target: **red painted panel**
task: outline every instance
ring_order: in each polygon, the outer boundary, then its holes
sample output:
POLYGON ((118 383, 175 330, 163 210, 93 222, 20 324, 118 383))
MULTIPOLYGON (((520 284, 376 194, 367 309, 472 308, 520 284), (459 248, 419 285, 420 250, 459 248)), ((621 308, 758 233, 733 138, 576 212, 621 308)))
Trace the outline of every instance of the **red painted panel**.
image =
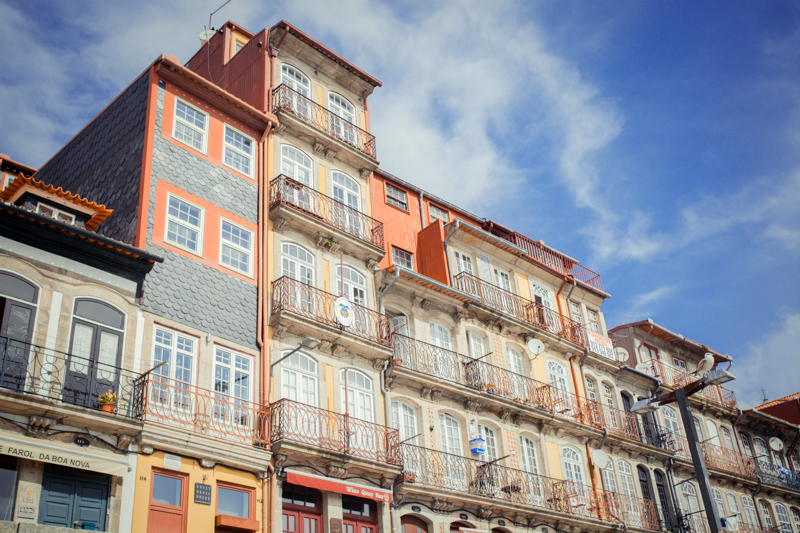
POLYGON ((800 403, 795 398, 782 403, 768 407, 759 409, 771 415, 794 424, 800 425, 800 403))
MULTIPOLYGON (((379 265, 382 270, 392 264, 391 251, 392 245, 414 253, 417 248, 416 239, 421 227, 419 211, 419 199, 416 193, 397 184, 392 184, 407 193, 408 212, 387 203, 385 195, 385 184, 387 180, 376 173, 373 173, 371 188, 373 210, 372 217, 383 222, 386 254, 379 265)), ((415 261, 418 265, 422 258, 416 257, 415 261)))
POLYGON ((435 223, 429 225, 418 234, 417 251, 417 266, 419 273, 449 286, 449 276, 444 245, 445 231, 443 226, 440 220, 435 220, 435 223))

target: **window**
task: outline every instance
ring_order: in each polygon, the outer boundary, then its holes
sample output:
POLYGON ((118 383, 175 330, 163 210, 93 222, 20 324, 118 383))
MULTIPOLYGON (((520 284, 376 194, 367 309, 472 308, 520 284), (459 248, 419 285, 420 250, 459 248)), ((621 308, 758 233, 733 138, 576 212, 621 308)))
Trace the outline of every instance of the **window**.
POLYGON ((291 485, 284 483, 282 494, 282 533, 319 533, 320 529, 319 525, 322 519, 322 512, 321 508, 322 498, 318 492, 311 489, 291 485))
POLYGON ((149 508, 148 522, 152 524, 160 524, 168 527, 174 531, 185 531, 187 519, 187 504, 188 496, 187 491, 188 475, 175 472, 158 470, 153 469, 152 474, 152 481, 151 496, 149 508))
POLYGON ((599 316, 597 311, 587 308, 586 311, 588 319, 588 329, 594 333, 601 334, 599 320, 599 316))
POLYGON ((461 434, 459 422, 453 417, 447 414, 440 414, 439 417, 442 447, 443 452, 455 455, 461 456, 462 452, 461 434))
POLYGON ((310 83, 307 77, 303 75, 300 71, 288 65, 282 65, 281 70, 281 83, 292 90, 280 92, 281 104, 290 106, 291 111, 306 120, 312 120, 312 103, 309 99, 310 95, 310 83))
POLYGON ((342 498, 342 508, 343 514, 347 514, 366 517, 374 517, 374 511, 373 506, 369 501, 359 498, 343 495, 342 498))
POLYGON ((573 301, 569 301, 570 315, 571 319, 579 324, 583 323, 581 312, 580 304, 573 301))
POLYGON ((242 43, 237 41, 235 44, 235 50, 234 55, 239 53, 244 47, 244 44, 242 43))
POLYGON ((739 530, 739 525, 741 517, 739 508, 736 497, 732 492, 726 492, 726 498, 728 505, 729 510, 729 514, 727 520, 729 524, 726 528, 732 531, 736 531, 739 530))
POLYGON ((392 411, 393 427, 399 430, 399 435, 400 441, 406 441, 410 444, 416 444, 418 432, 416 412, 414 408, 405 403, 394 401, 392 404, 392 411))
POLYGON ((495 281, 495 285, 500 288, 507 292, 511 292, 511 286, 510 277, 509 273, 498 268, 494 267, 493 269, 495 281))
POLYGON ((581 455, 574 449, 570 447, 564 447, 561 454, 562 458, 562 467, 565 479, 573 482, 583 486, 583 465, 581 455))
POLYGON ((251 276, 252 268, 252 234, 251 232, 224 219, 221 219, 221 254, 220 263, 233 269, 251 276))
POLYGON ((609 460, 607 467, 603 471, 603 479, 605 490, 613 493, 617 493, 617 485, 614 471, 613 460, 609 460))
POLYGON ((663 416, 665 425, 668 431, 673 433, 680 436, 680 426, 678 421, 677 414, 674 409, 668 406, 662 406, 662 412, 663 416))
POLYGON ((522 437, 521 440, 522 458, 523 470, 533 474, 538 474, 538 463, 535 443, 530 439, 526 437, 522 437))
POLYGON ((547 361, 548 377, 548 384, 561 391, 568 392, 568 389, 566 377, 567 375, 563 365, 552 359, 547 361))
POLYGON ((486 354, 484 346, 483 338, 477 334, 469 330, 467 333, 468 348, 470 357, 474 359, 477 359, 482 357, 486 354))
POLYGON ((595 401, 596 401, 596 398, 594 382, 589 378, 587 376, 586 381, 586 385, 587 395, 590 400, 595 401))
POLYGON ((254 493, 253 489, 238 486, 225 483, 217 482, 217 514, 225 515, 243 518, 251 518, 251 513, 252 501, 254 493))
POLYGON ((386 182, 386 201, 387 203, 403 210, 408 211, 407 194, 406 192, 386 182))
POLYGON ((474 273, 472 260, 471 256, 462 252, 456 250, 454 251, 456 262, 456 267, 457 273, 465 272, 471 275, 474 273))
POLYGON ((216 346, 215 352, 214 375, 214 384, 215 398, 220 400, 219 405, 215 405, 214 414, 215 418, 240 424, 246 424, 250 422, 247 418, 249 414, 248 405, 251 400, 252 366, 250 357, 232 352, 216 346))
POLYGON ((310 357, 301 353, 294 353, 289 358, 282 362, 281 378, 282 384, 282 397, 308 405, 317 406, 317 362, 310 357))
POLYGON ((208 115, 178 98, 176 98, 176 103, 173 133, 173 137, 177 140, 203 153, 206 153, 208 115))
POLYGON ((780 531, 783 533, 793 533, 793 529, 791 523, 787 509, 782 503, 775 504, 776 518, 780 526, 780 531))
POLYGON ((772 516, 771 518, 770 510, 768 504, 763 500, 759 500, 759 506, 766 529, 771 530, 773 527, 772 516))
POLYGON ((399 248, 392 246, 392 259, 394 264, 413 271, 414 269, 413 254, 399 248))
POLYGON ((436 346, 447 350, 451 350, 451 342, 449 330, 439 323, 431 322, 430 324, 431 342, 436 346))
POLYGON ((478 424, 478 435, 484 439, 486 452, 480 455, 481 460, 488 462, 496 460, 498 458, 496 437, 495 436, 495 431, 491 428, 481 424, 478 424))
POLYGON ((36 213, 47 216, 64 223, 71 224, 75 224, 75 216, 62 210, 56 208, 39 202, 37 205, 36 213))
POLYGON ((681 485, 681 491, 684 497, 684 503, 683 508, 684 514, 699 512, 699 506, 695 488, 688 480, 681 485))
MULTIPOLYGON (((343 412, 345 409, 345 400, 347 403, 347 411, 349 415, 369 422, 373 421, 373 387, 372 380, 360 371, 349 369, 343 369, 340 371, 341 393, 341 397, 343 412)), ((366 438, 362 436, 358 438, 366 438)))
POLYGON ((676 369, 677 369, 685 373, 688 373, 688 369, 685 361, 681 359, 673 357, 673 361, 676 369))
POLYGON ((5 521, 11 521, 14 515, 17 486, 18 461, 16 457, 3 455, 0 458, 0 520, 5 521))
POLYGON ((630 465, 624 461, 618 461, 617 466, 619 471, 622 490, 623 495, 636 498, 636 494, 634 482, 630 465))
POLYGON ((282 65, 281 70, 281 82, 301 95, 307 97, 310 95, 310 83, 307 77, 303 75, 300 71, 288 65, 282 65))
POLYGON ((342 497, 342 508, 343 516, 342 533, 375 533, 377 524, 377 520, 374 502, 360 498, 346 495, 342 497))
POLYGON ((334 118, 331 132, 333 136, 351 144, 355 144, 355 129, 353 125, 355 122, 355 108, 346 99, 339 95, 334 93, 329 93, 329 110, 339 118, 334 118))
POLYGON ((756 459, 760 461, 765 464, 770 464, 770 455, 766 443, 763 439, 759 437, 755 437, 754 442, 756 453, 756 459))
POLYGON ((439 323, 430 322, 430 334, 431 342, 436 348, 432 351, 435 358, 429 372, 435 376, 450 380, 455 382, 460 377, 461 367, 460 358, 452 352, 450 332, 446 327, 439 323))
POLYGON ((252 176, 252 168, 254 140, 231 127, 227 125, 225 126, 224 147, 224 164, 238 171, 247 176, 252 176))
POLYGON ((711 487, 711 490, 718 516, 721 518, 725 518, 727 516, 724 505, 721 492, 719 489, 711 487))
POLYGON ((524 376, 525 372, 523 364, 522 354, 517 350, 511 347, 507 347, 507 355, 509 362, 509 367, 512 372, 517 375, 524 376))
POLYGON ((759 523, 756 513, 752 498, 747 495, 742 495, 741 498, 743 506, 744 512, 744 517, 748 525, 757 527, 759 523))
POLYGON ((202 247, 202 236, 203 210, 171 194, 168 197, 166 241, 176 246, 200 254, 202 247))
POLYGON ((360 237, 367 235, 367 228, 363 226, 364 220, 360 213, 360 186, 352 179, 343 173, 334 171, 332 174, 333 196, 337 203, 332 206, 333 208, 334 221, 337 227, 355 236, 360 237))
POLYGON ((743 450, 746 455, 752 457, 753 453, 750 443, 749 439, 746 434, 740 433, 740 438, 743 450))
POLYGON ((437 219, 441 220, 446 225, 449 221, 449 212, 438 207, 432 204, 429 204, 430 218, 430 222, 433 223, 437 219))
POLYGON ((733 443, 730 431, 726 428, 721 426, 720 430, 722 437, 722 442, 725 448, 735 451, 736 450, 733 443))
MULTIPOLYGON (((196 356, 197 343, 195 339, 176 332, 157 327, 155 333, 155 341, 153 361, 153 367, 165 361, 166 363, 153 372, 158 376, 156 380, 163 383, 168 383, 177 390, 193 383, 193 363, 196 356)), ((184 398, 179 395, 176 402, 183 400, 188 402, 188 398, 184 398)), ((170 395, 165 389, 166 397, 175 396, 175 391, 170 395)), ((184 406, 179 402, 177 406, 184 406)), ((155 392, 160 390, 154 387, 155 392)))
POLYGON ((312 286, 314 285, 314 256, 307 250, 301 246, 294 243, 282 243, 282 275, 312 286))
MULTIPOLYGON (((346 265, 337 265, 336 269, 337 293, 342 294, 351 301, 363 307, 367 306, 366 297, 366 278, 360 273, 354 269, 346 265), (344 278, 344 287, 342 287, 342 277, 344 278), (342 275, 342 268, 344 275, 342 275)), ((358 315, 362 314, 356 311, 356 323, 366 320, 358 315)), ((366 331, 366 324, 363 324, 363 331, 366 331)))
POLYGON ((391 332, 406 336, 410 336, 409 319, 402 313, 397 313, 387 310, 386 313, 390 318, 390 322, 391 332))
POLYGON ((300 151, 292 147, 286 146, 282 146, 281 151, 281 173, 290 178, 309 187, 313 187, 313 177, 312 160, 300 151))
POLYGON ((794 507, 790 509, 792 517, 794 524, 795 530, 800 532, 800 511, 794 507))

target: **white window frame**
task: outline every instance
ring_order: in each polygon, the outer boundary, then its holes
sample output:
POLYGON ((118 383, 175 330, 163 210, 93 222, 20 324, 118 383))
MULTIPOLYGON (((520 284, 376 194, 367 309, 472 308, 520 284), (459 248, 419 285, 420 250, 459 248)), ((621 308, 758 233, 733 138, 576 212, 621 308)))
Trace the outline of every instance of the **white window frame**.
MULTIPOLYGON (((319 381, 318 377, 320 364, 314 357, 302 352, 295 352, 281 363, 281 382, 280 393, 282 399, 288 399, 295 402, 310 405, 316 407, 320 400, 319 396, 319 381), (287 393, 289 386, 288 374, 295 374, 295 387, 298 397, 302 396, 302 377, 307 377, 307 383, 311 385, 307 390, 313 394, 313 399, 306 398, 306 402, 299 399, 291 399, 287 393), (313 369, 309 370, 304 369, 298 364, 294 364, 295 360, 299 362, 302 357, 309 361, 308 367, 311 368, 313 362, 313 369)), ((284 357, 290 354, 291 350, 284 350, 281 355, 284 357)))
POLYGON ((385 184, 385 199, 386 203, 404 211, 409 212, 408 193, 405 191, 387 182, 385 184), (398 194, 402 194, 403 201, 398 200, 396 196, 398 194), (405 205, 397 205, 401 203, 405 205))
POLYGON ((173 117, 173 126, 172 135, 173 139, 182 144, 207 156, 209 131, 210 115, 183 99, 176 96, 175 101, 173 117), (192 109, 196 112, 205 116, 205 120, 204 129, 202 130, 195 125, 189 123, 178 117, 177 113, 177 109, 179 102, 192 109), (193 130, 202 134, 202 149, 200 150, 194 146, 185 142, 176 136, 177 130, 177 125, 179 122, 183 125, 193 130))
POLYGON ((535 475, 539 475, 538 453, 536 441, 524 435, 520 437, 520 444, 522 459, 522 466, 523 470, 535 475))
POLYGON ((205 209, 189 201, 184 198, 168 192, 165 213, 164 242, 198 256, 202 256, 203 252, 204 221, 205 209), (168 238, 169 228, 170 221, 174 221, 178 225, 186 227, 193 231, 197 231, 198 235, 197 242, 197 251, 192 249, 168 238), (199 226, 191 226, 188 222, 169 214, 170 201, 171 197, 175 199, 199 210, 200 211, 199 226))
POLYGON ((418 422, 417 410, 411 405, 401 400, 396 400, 392 402, 392 427, 398 430, 401 441, 405 441, 413 445, 418 445, 416 440, 421 439, 418 422), (409 426, 414 428, 409 432, 409 426), (411 424, 408 423, 410 420, 411 424))
POLYGON ((254 277, 254 254, 252 249, 254 244, 254 232, 243 227, 224 217, 220 217, 220 229, 219 264, 223 267, 241 273, 250 277, 254 277), (248 270, 244 271, 238 268, 223 262, 223 246, 229 246, 237 251, 247 254, 248 260, 248 270), (223 223, 227 223, 250 235, 250 250, 239 245, 227 240, 223 236, 223 223))
MULTIPOLYGON (((168 379, 165 382, 173 388, 172 394, 167 393, 167 396, 174 395, 174 391, 180 388, 185 388, 186 385, 191 386, 195 384, 196 374, 198 366, 199 338, 168 328, 156 325, 153 335, 153 346, 151 354, 151 368, 156 366, 164 361, 156 361, 156 349, 160 346, 169 350, 169 358, 165 375, 162 367, 154 372, 154 381, 161 377, 168 379), (177 367, 176 359, 179 352, 192 358, 192 363, 189 369, 189 381, 180 380, 175 377, 175 371, 177 367), (171 340, 169 345, 157 341, 157 333, 159 330, 164 333, 172 336, 171 340), (192 351, 178 348, 178 341, 181 336, 186 341, 191 341, 192 345, 192 351), (177 383, 181 383, 179 388, 177 383)), ((157 394, 157 388, 154 389, 157 394)))
POLYGON ((599 335, 602 335, 601 330, 599 315, 599 311, 586 307, 587 322, 587 326, 589 330, 599 335))
POLYGON ((224 395, 230 397, 232 404, 236 400, 243 400, 249 402, 253 402, 254 388, 254 377, 255 363, 253 357, 244 353, 235 351, 220 345, 214 345, 214 355, 213 374, 215 382, 216 380, 216 370, 218 366, 230 370, 231 380, 231 384, 235 387, 236 378, 235 377, 237 371, 248 376, 248 391, 247 398, 238 398, 234 393, 235 388, 226 393, 222 393, 215 390, 215 393, 224 395), (217 360, 218 351, 226 353, 230 355, 230 362, 226 364, 217 360), (248 367, 246 371, 236 367, 237 358, 240 358, 248 362, 248 367))
POLYGON ((281 64, 281 84, 285 85, 305 98, 311 98, 311 80, 299 69, 289 64, 281 64), (307 86, 301 85, 298 79, 292 78, 292 70, 302 79, 307 82, 307 86), (308 94, 303 94, 303 90, 307 90, 308 94), (283 76, 289 76, 288 80, 283 76), (299 91, 297 85, 301 86, 299 91))
POLYGON ((560 450, 560 456, 563 479, 581 485, 585 485, 585 477, 587 473, 582 453, 573 446, 569 445, 563 445, 560 450), (568 470, 567 465, 572 465, 572 471, 575 478, 571 480, 567 474, 568 470), (572 457, 567 457, 567 453, 577 455, 577 460, 572 457))
POLYGON ((395 246, 391 246, 392 256, 392 263, 395 265, 400 266, 409 270, 415 271, 414 264, 414 254, 403 249, 395 246), (397 264, 396 259, 395 250, 403 254, 408 254, 410 261, 410 266, 403 264, 397 264))
POLYGON ((292 145, 282 144, 280 152, 280 173, 289 178, 310 188, 314 188, 314 175, 313 168, 314 164, 313 159, 301 150, 292 145), (300 169, 308 172, 309 183, 305 183, 297 176, 289 176, 284 169, 286 165, 294 167, 293 171, 296 175, 300 169), (285 151, 291 151, 295 152, 309 161, 307 167, 304 160, 302 163, 290 158, 285 151))
POLYGON ((226 123, 224 126, 222 138, 222 161, 223 165, 245 176, 252 178, 254 173, 255 161, 256 142, 254 138, 246 134, 240 130, 226 123), (247 154, 240 149, 228 143, 226 137, 228 129, 250 141, 251 145, 251 154, 247 154), (226 150, 230 150, 244 158, 248 159, 249 163, 249 172, 244 172, 244 171, 226 163, 226 150))
POLYGON ((72 214, 47 204, 39 202, 36 207, 36 213, 45 216, 50 216, 49 214, 40 212, 42 208, 47 209, 53 212, 53 216, 52 217, 54 220, 74 225, 76 220, 76 215, 72 214), (69 221, 62 220, 58 217, 62 217, 69 218, 69 221))
POLYGON ((445 224, 450 223, 450 216, 449 212, 429 202, 430 223, 434 223, 435 220, 441 220, 445 224))
POLYGON ((456 249, 454 249, 454 255, 456 263, 456 274, 459 274, 465 272, 470 275, 474 275, 475 270, 474 268, 472 255, 456 249), (465 265, 469 265, 469 267, 465 269, 465 265))

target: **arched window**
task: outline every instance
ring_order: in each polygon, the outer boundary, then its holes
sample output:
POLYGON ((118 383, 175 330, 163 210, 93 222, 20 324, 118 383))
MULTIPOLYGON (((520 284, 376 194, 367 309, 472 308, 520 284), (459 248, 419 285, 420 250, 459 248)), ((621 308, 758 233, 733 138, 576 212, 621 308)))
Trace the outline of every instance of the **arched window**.
POLYGON ((483 424, 478 424, 478 433, 480 437, 484 439, 486 452, 480 455, 481 460, 488 462, 496 460, 498 458, 497 447, 497 441, 495 431, 494 429, 483 424))
POLYGON ((469 354, 471 358, 476 359, 482 357, 486 354, 484 346, 483 338, 479 335, 471 331, 467 331, 467 337, 469 354))
POLYGON ((435 322, 430 322, 430 329, 431 343, 438 347, 448 350, 452 349, 449 330, 442 324, 435 322))
POLYGON ((636 494, 634 482, 630 465, 625 461, 620 460, 617 464, 622 491, 624 495, 635 498, 636 494))
POLYGON ((742 495, 741 497, 744 513, 744 518, 749 526, 753 526, 757 527, 759 524, 754 505, 752 498, 748 495, 742 495))
POLYGON ((307 77, 297 69, 288 65, 281 65, 281 83, 292 91, 281 91, 278 98, 282 99, 275 105, 287 106, 300 117, 306 120, 312 120, 312 115, 311 110, 313 103, 310 99, 310 83, 307 77))
POLYGON ((297 92, 306 97, 310 97, 310 82, 307 77, 294 67, 284 64, 281 68, 281 79, 282 83, 297 92))
POLYGON ((664 419, 664 423, 668 431, 677 435, 681 435, 680 426, 678 419, 677 414, 674 409, 668 406, 663 406, 661 409, 662 414, 664 419))
POLYGON ((792 507, 790 510, 794 524, 794 527, 796 531, 800 532, 800 511, 796 508, 792 507))
POLYGON ((353 125, 355 122, 355 108, 343 97, 335 93, 329 92, 329 110, 337 117, 333 121, 332 134, 336 137, 345 142, 351 144, 355 144, 355 129, 353 125))
MULTIPOLYGON (((363 307, 367 306, 366 297, 366 278, 356 270, 346 265, 336 265, 337 287, 337 294, 343 294, 351 301, 363 307), (344 280, 344 289, 342 286, 342 276, 344 280), (343 269, 344 275, 342 274, 343 269)), ((356 313, 356 317, 358 318, 359 313, 356 313)))
POLYGON ((309 187, 313 187, 313 167, 312 160, 300 151, 292 147, 283 145, 281 149, 281 173, 290 178, 309 187))
POLYGON ((342 403, 343 408, 347 407, 347 412, 354 417, 371 422, 373 421, 373 382, 368 376, 359 371, 351 369, 342 369, 340 372, 342 403))
POLYGON ((615 430, 619 425, 618 416, 615 410, 612 387, 606 383, 601 383, 603 398, 603 403, 611 409, 606 412, 606 418, 610 420, 611 425, 615 430))
POLYGON ((699 442, 704 440, 703 433, 699 420, 695 417, 693 417, 694 427, 695 425, 695 429, 697 432, 699 442))
POLYGON ((511 392, 513 399, 523 402, 527 400, 529 396, 527 392, 527 387, 528 381, 525 377, 526 375, 521 352, 509 346, 507 348, 507 355, 509 363, 509 368, 513 374, 510 376, 511 386, 511 392))
POLYGON ((583 474, 583 465, 582 458, 578 451, 571 447, 566 446, 562 448, 561 456, 562 458, 562 468, 565 480, 571 481, 580 485, 584 485, 583 474))
POLYGON ((717 513, 720 518, 723 518, 727 516, 724 505, 722 495, 720 490, 712 487, 711 489, 713 498, 717 513))
POLYGON ((393 427, 399 430, 399 437, 401 441, 405 441, 411 444, 417 444, 418 434, 417 416, 416 411, 413 407, 403 402, 394 401, 392 404, 392 411, 393 427))
POLYGON ((656 487, 659 500, 667 527, 669 530, 674 522, 671 507, 668 502, 667 492, 664 475, 660 471, 656 470, 654 472, 656 483, 656 487))
POLYGON ((780 530, 784 533, 793 533, 793 529, 787 509, 782 503, 776 503, 775 508, 777 521, 780 526, 780 530))
POLYGON ((773 527, 773 522, 769 506, 765 500, 759 500, 759 506, 766 529, 771 530, 773 527))
POLYGON ((524 471, 534 474, 538 474, 538 462, 535 442, 526 437, 521 437, 520 441, 522 452, 522 462, 524 471))
POLYGON ((386 310, 386 314, 390 317, 390 326, 393 333, 406 336, 410 336, 409 318, 401 312, 394 312, 390 310, 386 310))
POLYGON ((452 381, 457 381, 460 377, 460 361, 457 356, 452 351, 451 339, 449 330, 442 324, 437 322, 430 322, 430 332, 431 344, 436 348, 432 349, 435 361, 435 368, 430 369, 433 374, 444 379, 452 381))
POLYGON ((640 465, 637 465, 637 471, 639 479, 639 483, 642 496, 645 500, 652 500, 652 494, 650 489, 649 478, 648 474, 646 469, 640 465))
POLYGON ((721 425, 720 431, 722 438, 722 445, 729 450, 737 450, 734 446, 733 440, 730 431, 725 427, 721 425))
POLYGON ((509 367, 512 372, 522 376, 526 375, 523 363, 522 355, 519 351, 512 347, 508 346, 507 349, 507 354, 509 363, 509 367))
POLYGON ((6 271, 0 271, 0 347, 5 348, 6 343, 17 348, 5 350, 0 369, 0 386, 14 390, 23 390, 29 361, 29 350, 18 343, 31 343, 33 338, 37 305, 39 292, 37 287, 21 277, 6 271))
POLYGON ((707 430, 708 438, 705 440, 710 444, 714 444, 712 445, 720 446, 720 440, 718 434, 716 425, 709 419, 706 419, 705 422, 707 430))
POLYGON ((282 398, 288 399, 312 406, 317 406, 317 362, 312 358, 304 354, 296 352, 281 363, 282 398))
POLYGON ((285 241, 282 245, 282 275, 287 276, 295 280, 309 285, 314 286, 314 257, 312 253, 305 248, 295 243, 285 241))
POLYGON ((333 206, 334 213, 334 217, 333 221, 337 227, 355 236, 360 237, 366 234, 367 228, 362 226, 363 218, 360 214, 360 187, 355 181, 346 175, 340 172, 332 171, 333 197, 338 203, 333 206))
POLYGON ((749 438, 743 433, 739 433, 740 439, 744 453, 748 456, 753 457, 753 452, 750 443, 749 438))
POLYGON ((547 361, 548 383, 555 388, 565 392, 569 391, 567 383, 567 373, 563 365, 554 359, 550 359, 547 361))
POLYGON ((586 376, 586 395, 589 400, 596 401, 596 389, 594 381, 590 378, 586 376))
POLYGON ((684 482, 681 486, 681 490, 684 500, 684 514, 699 512, 699 504, 694 486, 689 482, 684 482))
POLYGON ((762 438, 758 437, 754 437, 754 442, 756 454, 756 458, 763 463, 768 464, 770 463, 770 456, 766 442, 762 438))
POLYGON ((119 383, 119 366, 122 355, 125 326, 125 316, 123 312, 106 303, 89 299, 76 299, 74 306, 70 347, 63 391, 65 400, 85 407, 95 407, 100 394, 109 390, 117 390, 119 383))
POLYGON ((730 512, 727 519, 728 525, 726 528, 732 531, 736 531, 739 530, 740 517, 741 517, 739 508, 736 497, 732 492, 726 492, 726 498, 728 506, 730 512))
POLYGON ((401 518, 402 533, 428 533, 428 525, 422 520, 414 516, 408 515, 403 515, 401 518))
POLYGON ((442 449, 445 453, 462 456, 462 436, 459 422, 452 416, 448 414, 440 414, 439 418, 442 449))
POLYGON ((617 486, 615 474, 614 469, 614 465, 613 460, 609 460, 606 468, 602 470, 603 479, 605 490, 612 493, 617 493, 617 486))

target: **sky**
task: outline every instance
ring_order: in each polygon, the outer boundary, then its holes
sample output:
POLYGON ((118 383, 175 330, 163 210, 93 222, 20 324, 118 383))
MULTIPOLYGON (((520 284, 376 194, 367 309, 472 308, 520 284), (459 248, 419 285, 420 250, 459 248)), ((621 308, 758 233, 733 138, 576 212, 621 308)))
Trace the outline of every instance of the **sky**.
MULTIPOLYGON (((612 295, 602 306, 608 327, 646 318, 734 358, 732 384, 743 409, 761 403, 761 386, 771 400, 800 390, 800 5, 799 1, 624 1, 611 2, 507 0, 481 1, 233 0, 213 17, 213 27, 230 19, 255 32, 283 18, 384 82, 370 99, 371 132, 376 135, 381 168, 442 198, 556 248, 601 274, 605 290, 612 295)), ((0 18, 8 29, 0 58, 0 152, 38 168, 163 52, 187 61, 199 47, 199 34, 223 0, 140 0, 136 2, 0 1, 0 18)))

